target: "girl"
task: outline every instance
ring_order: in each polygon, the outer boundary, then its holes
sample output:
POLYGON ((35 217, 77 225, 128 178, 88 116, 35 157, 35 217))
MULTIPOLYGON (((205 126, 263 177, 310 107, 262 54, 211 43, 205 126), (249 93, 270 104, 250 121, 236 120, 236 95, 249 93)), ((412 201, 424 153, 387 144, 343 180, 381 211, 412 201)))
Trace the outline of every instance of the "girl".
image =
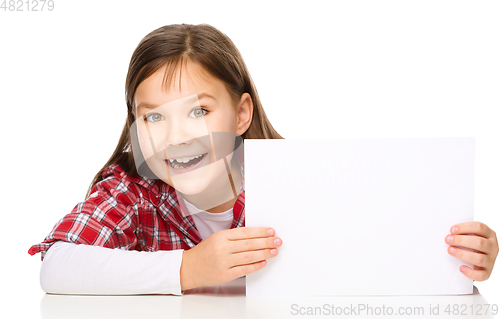
MULTIPOLYGON (((157 293, 181 295, 185 289, 219 285, 261 269, 269 258, 275 257, 282 241, 270 227, 244 227, 244 167, 242 141, 246 138, 282 138, 268 121, 241 55, 228 37, 209 25, 166 25, 150 33, 140 42, 132 57, 126 81, 127 121, 114 154, 94 178, 85 200, 59 221, 43 242, 31 247, 29 254, 42 253, 41 284, 45 292, 72 294, 128 294, 157 293)), ((461 259, 477 265, 474 270, 462 265, 466 277, 482 281, 489 277, 498 253, 498 245, 495 233, 481 222, 457 224, 451 228, 453 235, 449 252, 461 259), (478 251, 471 252, 455 246, 467 247, 478 251), (472 233, 479 236, 463 236, 472 233)))
POLYGON ((30 249, 29 254, 42 253, 41 285, 46 292, 85 294, 127 294, 148 293, 181 294, 183 290, 197 287, 219 285, 263 268, 266 259, 275 257, 281 242, 268 227, 244 228, 244 193, 242 138, 282 138, 273 128, 266 116, 242 57, 229 38, 210 25, 168 25, 152 32, 140 42, 132 57, 126 81, 127 121, 115 152, 94 179, 84 202, 78 204, 72 212, 59 221, 44 241, 30 249), (197 160, 196 168, 179 168, 197 160), (188 160, 195 155, 203 157, 188 160))

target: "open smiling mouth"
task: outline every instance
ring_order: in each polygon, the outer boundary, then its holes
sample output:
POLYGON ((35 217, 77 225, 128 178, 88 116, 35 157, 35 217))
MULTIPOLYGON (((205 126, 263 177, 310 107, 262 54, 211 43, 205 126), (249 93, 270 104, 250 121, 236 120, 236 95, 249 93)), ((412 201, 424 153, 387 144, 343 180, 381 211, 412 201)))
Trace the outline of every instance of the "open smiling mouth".
POLYGON ((183 158, 171 159, 167 159, 168 166, 175 172, 177 173, 181 173, 193 170, 200 166, 202 162, 205 158, 208 153, 204 153, 206 154, 201 154, 196 156, 183 158))

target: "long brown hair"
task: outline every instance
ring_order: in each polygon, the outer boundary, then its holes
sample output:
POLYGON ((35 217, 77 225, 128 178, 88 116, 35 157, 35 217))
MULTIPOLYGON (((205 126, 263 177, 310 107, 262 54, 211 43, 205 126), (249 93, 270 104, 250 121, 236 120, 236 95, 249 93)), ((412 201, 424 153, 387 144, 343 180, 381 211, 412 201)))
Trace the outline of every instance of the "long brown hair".
POLYGON ((133 53, 128 70, 125 89, 126 93, 127 115, 126 122, 116 148, 108 161, 95 176, 86 194, 87 198, 95 184, 102 180, 102 173, 109 165, 118 164, 128 175, 136 175, 137 172, 131 145, 131 128, 135 119, 134 112, 134 95, 139 84, 163 66, 167 65, 165 76, 166 82, 171 78, 175 70, 189 59, 200 63, 204 69, 223 82, 234 101, 238 101, 242 94, 246 92, 250 94, 253 104, 253 113, 251 123, 247 131, 241 135, 242 139, 282 139, 283 137, 277 133, 269 121, 262 106, 256 89, 240 53, 229 37, 212 26, 205 24, 194 25, 186 24, 176 24, 161 27, 151 32, 142 39, 133 53))

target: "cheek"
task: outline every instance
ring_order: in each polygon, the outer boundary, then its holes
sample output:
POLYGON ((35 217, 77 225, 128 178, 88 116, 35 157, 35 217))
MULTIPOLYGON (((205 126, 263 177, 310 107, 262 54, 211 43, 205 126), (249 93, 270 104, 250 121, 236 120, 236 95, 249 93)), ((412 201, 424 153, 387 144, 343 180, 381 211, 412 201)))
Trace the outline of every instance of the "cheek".
POLYGON ((225 112, 221 112, 218 116, 212 118, 210 129, 212 131, 212 135, 215 149, 214 150, 216 160, 219 160, 232 154, 234 150, 236 134, 237 125, 237 121, 236 116, 233 109, 228 107, 225 112))
POLYGON ((209 127, 210 131, 219 132, 236 132, 237 124, 237 117, 232 108, 228 107, 223 111, 219 112, 214 116, 210 118, 210 121, 207 120, 207 125, 209 122, 209 127))
POLYGON ((213 143, 214 147, 212 149, 214 156, 214 160, 216 161, 220 160, 224 157, 231 155, 234 150, 235 144, 235 139, 236 135, 232 132, 213 132, 212 135, 213 143))
POLYGON ((145 126, 141 124, 138 128, 138 140, 141 151, 145 159, 152 157, 155 153, 153 149, 153 146, 149 137, 148 132, 145 126))

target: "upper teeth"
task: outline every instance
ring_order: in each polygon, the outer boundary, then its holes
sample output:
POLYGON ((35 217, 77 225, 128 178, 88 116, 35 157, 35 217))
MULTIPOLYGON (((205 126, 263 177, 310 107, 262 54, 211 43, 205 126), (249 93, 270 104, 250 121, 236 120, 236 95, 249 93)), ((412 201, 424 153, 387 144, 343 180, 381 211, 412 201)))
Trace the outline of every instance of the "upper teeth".
POLYGON ((201 155, 191 157, 187 157, 174 159, 167 159, 171 162, 169 163, 174 163, 172 162, 176 161, 180 163, 186 163, 193 159, 198 158, 202 156, 203 156, 203 154, 199 154, 201 155))

